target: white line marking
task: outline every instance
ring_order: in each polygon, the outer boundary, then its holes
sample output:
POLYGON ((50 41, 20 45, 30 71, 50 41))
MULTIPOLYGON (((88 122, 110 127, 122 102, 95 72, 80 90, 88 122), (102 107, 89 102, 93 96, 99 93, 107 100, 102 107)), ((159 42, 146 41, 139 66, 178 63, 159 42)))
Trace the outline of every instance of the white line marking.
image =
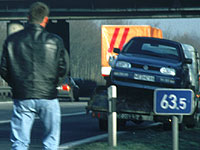
POLYGON ((3 103, 8 104, 12 104, 14 102, 12 101, 0 101, 1 104, 5 104, 3 103))
MULTIPOLYGON (((103 139, 108 137, 108 134, 101 134, 103 135, 99 135, 92 137, 87 138, 80 140, 71 142, 62 144, 59 146, 59 150, 65 150, 73 147, 76 146, 83 144, 89 143, 99 140, 103 139)), ((118 134, 128 133, 125 131, 120 131, 122 132, 118 132, 118 134)))
POLYGON ((87 113, 85 112, 79 112, 75 113, 67 114, 63 114, 60 116, 65 117, 72 116, 81 115, 85 115, 87 113))
POLYGON ((10 120, 2 120, 1 122, 0 120, 0 124, 9 123, 10 123, 10 120))
MULTIPOLYGON (((85 112, 77 112, 77 113, 63 114, 61 114, 61 117, 68 117, 72 116, 83 115, 87 113, 85 112)), ((11 120, 2 120, 1 122, 0 120, 0 124, 9 123, 10 123, 11 120)), ((35 119, 39 119, 39 117, 35 117, 35 119)))

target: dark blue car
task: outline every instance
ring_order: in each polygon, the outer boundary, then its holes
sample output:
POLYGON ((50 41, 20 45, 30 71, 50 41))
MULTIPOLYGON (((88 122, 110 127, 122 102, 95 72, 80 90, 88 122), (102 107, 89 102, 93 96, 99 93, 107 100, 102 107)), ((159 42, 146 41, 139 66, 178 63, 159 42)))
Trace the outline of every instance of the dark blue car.
POLYGON ((121 52, 118 48, 113 51, 120 54, 117 57, 112 63, 111 82, 118 86, 122 86, 138 88, 147 89, 153 90, 157 88, 187 88, 190 86, 189 71, 187 64, 191 64, 193 60, 185 58, 183 50, 181 44, 177 42, 169 40, 163 39, 154 38, 146 37, 135 37, 130 40, 124 47, 121 52))

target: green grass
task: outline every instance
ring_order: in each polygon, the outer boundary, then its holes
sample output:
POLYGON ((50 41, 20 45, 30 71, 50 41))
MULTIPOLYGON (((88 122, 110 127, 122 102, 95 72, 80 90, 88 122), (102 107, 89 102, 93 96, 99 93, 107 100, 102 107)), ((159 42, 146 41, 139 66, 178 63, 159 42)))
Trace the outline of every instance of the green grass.
MULTIPOLYGON (((131 131, 122 135, 118 135, 117 147, 110 147, 108 144, 107 139, 103 139, 103 140, 87 144, 82 145, 75 147, 69 149, 72 150, 172 150, 172 131, 165 131, 157 129, 142 129, 144 130, 139 130, 131 131)), ((179 131, 179 150, 200 150, 200 128, 196 128, 194 129, 186 129, 182 131, 179 131)))

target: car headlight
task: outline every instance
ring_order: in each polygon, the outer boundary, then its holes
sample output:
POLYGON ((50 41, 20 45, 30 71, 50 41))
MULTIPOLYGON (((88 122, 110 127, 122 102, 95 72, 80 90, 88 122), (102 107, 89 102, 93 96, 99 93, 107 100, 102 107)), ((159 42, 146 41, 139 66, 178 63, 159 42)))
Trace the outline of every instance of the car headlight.
POLYGON ((123 61, 117 61, 116 66, 116 67, 125 68, 131 68, 131 64, 127 62, 123 61))
POLYGON ((162 74, 174 76, 176 75, 176 73, 175 69, 171 68, 163 67, 159 69, 161 70, 160 71, 162 74))

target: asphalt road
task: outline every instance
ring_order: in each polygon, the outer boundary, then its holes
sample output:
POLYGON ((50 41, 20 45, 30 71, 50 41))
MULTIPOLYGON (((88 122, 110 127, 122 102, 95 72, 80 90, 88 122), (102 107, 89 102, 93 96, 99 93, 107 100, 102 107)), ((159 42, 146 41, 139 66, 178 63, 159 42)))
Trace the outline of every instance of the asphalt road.
MULTIPOLYGON (((87 114, 86 115, 85 107, 88 103, 83 101, 81 102, 60 102, 61 110, 62 114, 61 135, 61 140, 60 144, 63 144, 83 139, 101 134, 106 133, 104 132, 99 130, 97 120, 91 117, 91 115, 87 114)), ((11 116, 12 110, 12 104, 11 102, 9 103, 0 103, 0 149, 2 148, 5 150, 9 150, 11 145, 10 140, 9 142, 10 130, 10 125, 9 121, 11 116)), ((31 138, 30 150, 41 150, 42 148, 42 134, 43 128, 42 124, 39 119, 36 119, 34 124, 33 126, 31 138)))

